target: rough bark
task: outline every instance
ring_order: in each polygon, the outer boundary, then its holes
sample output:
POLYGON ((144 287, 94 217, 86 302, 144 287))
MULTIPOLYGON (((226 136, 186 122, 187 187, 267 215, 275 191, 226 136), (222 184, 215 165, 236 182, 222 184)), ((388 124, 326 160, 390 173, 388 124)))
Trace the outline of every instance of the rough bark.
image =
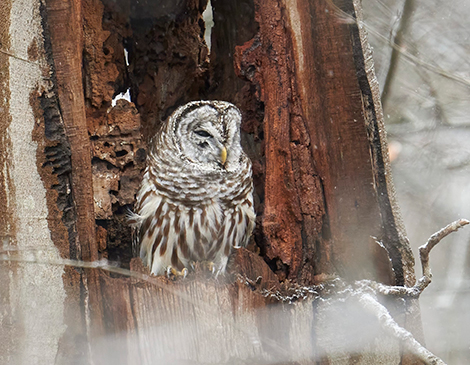
MULTIPOLYGON (((42 45, 41 18, 39 2, 3 1, 0 12, 0 80, 1 84, 0 129, 0 159, 2 164, 0 190, 0 239, 2 243, 0 269, 1 283, 0 290, 2 321, 0 363, 31 363, 41 353, 42 362, 53 362, 57 352, 59 341, 64 331, 64 306, 65 294, 62 267, 44 265, 39 266, 9 261, 19 255, 25 257, 35 255, 45 260, 57 259, 61 250, 60 236, 65 232, 56 219, 57 207, 49 211, 50 203, 55 207, 54 190, 44 178, 40 170, 49 156, 44 155, 43 132, 38 140, 38 130, 45 129, 40 117, 42 113, 37 96, 47 92, 49 87, 42 45)), ((53 169, 49 165, 43 168, 49 172, 53 169)))
POLYGON ((76 223, 77 235, 75 244, 80 253, 78 257, 84 260, 94 260, 98 259, 95 235, 95 228, 93 202, 90 140, 87 131, 84 94, 82 84, 82 54, 83 40, 81 3, 74 1, 62 1, 48 0, 46 4, 48 21, 47 26, 50 33, 50 43, 52 48, 54 68, 54 73, 60 106, 61 115, 65 128, 65 132, 71 148, 71 168, 73 199, 75 203, 77 218, 76 223))
POLYGON ((347 278, 375 278, 389 283, 410 284, 413 280, 412 257, 402 229, 395 221, 399 211, 390 209, 394 200, 392 183, 387 175, 388 158, 380 106, 374 86, 375 78, 370 60, 364 56, 366 42, 355 21, 356 13, 352 3, 339 1, 337 5, 328 2, 290 1, 257 4, 257 20, 261 29, 254 39, 237 49, 236 64, 239 74, 255 84, 265 112, 264 126, 266 162, 266 176, 263 227, 267 259, 278 268, 284 268, 288 277, 312 282, 311 275, 338 273, 347 278), (388 252, 377 246, 372 236, 382 242, 388 252), (389 270, 388 255, 392 261, 394 271, 389 270), (289 214, 276 214, 284 210, 289 214))

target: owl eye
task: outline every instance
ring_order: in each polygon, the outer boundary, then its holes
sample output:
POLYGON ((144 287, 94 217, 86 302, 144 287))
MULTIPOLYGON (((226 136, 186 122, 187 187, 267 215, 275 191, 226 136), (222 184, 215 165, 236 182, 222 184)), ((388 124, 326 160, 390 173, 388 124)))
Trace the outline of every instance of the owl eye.
POLYGON ((197 135, 205 138, 212 137, 212 135, 207 132, 203 130, 197 130, 193 133, 197 134, 197 135))

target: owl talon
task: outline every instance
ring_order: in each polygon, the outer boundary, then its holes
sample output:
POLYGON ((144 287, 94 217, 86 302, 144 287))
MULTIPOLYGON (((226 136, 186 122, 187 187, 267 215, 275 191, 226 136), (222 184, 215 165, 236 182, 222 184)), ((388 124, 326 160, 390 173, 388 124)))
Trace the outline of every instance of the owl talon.
POLYGON ((214 274, 215 270, 215 266, 214 262, 210 261, 211 262, 207 262, 207 267, 209 271, 213 274, 214 274))
POLYGON ((216 266, 213 261, 202 261, 195 263, 195 265, 196 269, 200 269, 202 271, 208 271, 214 274, 216 266))
POLYGON ((180 271, 177 270, 171 266, 167 266, 169 267, 166 270, 166 277, 170 279, 180 277, 186 278, 188 274, 188 269, 186 268, 184 268, 180 271))
POLYGON ((168 279, 170 279, 174 276, 176 276, 176 271, 173 267, 169 266, 168 266, 166 270, 166 275, 168 279))

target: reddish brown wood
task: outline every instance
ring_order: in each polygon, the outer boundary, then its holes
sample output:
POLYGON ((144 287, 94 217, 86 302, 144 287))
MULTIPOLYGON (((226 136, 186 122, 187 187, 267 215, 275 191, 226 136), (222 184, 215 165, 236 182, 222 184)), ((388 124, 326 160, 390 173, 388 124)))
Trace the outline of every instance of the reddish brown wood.
MULTIPOLYGON (((70 246, 70 257, 86 261, 98 260, 98 248, 95 236, 95 221, 91 161, 91 147, 87 127, 82 75, 83 36, 81 2, 48 0, 44 15, 47 19, 46 34, 50 35, 51 55, 57 91, 58 107, 49 105, 57 100, 45 103, 45 119, 51 119, 47 112, 48 108, 60 110, 60 116, 52 116, 52 122, 61 125, 56 119, 62 119, 65 137, 56 137, 62 133, 62 127, 56 129, 55 138, 60 150, 67 149, 71 156, 65 156, 65 164, 69 163, 70 172, 72 207, 66 207, 65 213, 74 212, 68 219, 68 239, 70 246)), ((99 336, 103 330, 103 313, 99 304, 101 295, 97 271, 79 272, 68 267, 64 276, 64 285, 67 295, 65 306, 67 328, 60 342, 59 357, 67 358, 74 355, 86 357, 89 350, 88 342, 92 336, 99 336), (89 326, 90 322, 94 322, 94 326, 89 326)), ((61 192, 67 196, 68 192, 61 192)))
POLYGON ((291 5, 291 27, 295 27, 292 16, 296 13, 300 20, 300 30, 292 30, 298 38, 301 33, 301 38, 293 39, 297 86, 299 91, 301 106, 311 140, 310 150, 322 181, 327 209, 332 245, 332 263, 340 273, 349 278, 367 277, 375 278, 375 267, 369 244, 370 236, 380 236, 381 218, 374 183, 369 142, 362 107, 362 93, 357 78, 353 45, 351 41, 351 29, 357 25, 342 24, 334 8, 326 2, 310 3, 306 1, 299 1, 291 5))
POLYGON ((77 216, 76 227, 77 232, 76 243, 71 243, 80 249, 78 257, 84 260, 94 260, 98 258, 95 237, 95 224, 94 217, 90 143, 87 131, 84 97, 82 85, 82 25, 81 2, 73 1, 49 0, 45 3, 47 8, 48 29, 50 33, 53 56, 54 67, 61 113, 71 150, 72 187, 77 216))
MULTIPOLYGON (((98 364, 102 355, 113 357, 100 340, 127 338, 119 353, 130 362, 151 362, 152 346, 144 347, 155 338, 164 342, 167 334, 159 328, 169 325, 195 332, 219 319, 243 319, 239 323, 253 323, 261 338, 270 340, 272 326, 289 334, 274 342, 278 348, 262 343, 263 353, 274 354, 312 333, 314 327, 312 303, 306 300, 297 306, 282 307, 289 314, 283 319, 268 309, 255 311, 277 301, 270 295, 295 292, 301 286, 320 282, 334 273, 348 280, 366 277, 403 285, 407 247, 399 238, 384 170, 387 162, 376 113, 380 108, 373 97, 366 73, 362 46, 356 23, 343 23, 329 1, 287 0, 255 1, 258 34, 241 46, 257 27, 253 24, 243 33, 236 32, 253 13, 252 9, 231 20, 231 13, 250 5, 250 0, 234 4, 215 0, 216 38, 210 62, 202 38, 201 13, 206 1, 165 2, 167 14, 158 6, 164 3, 145 1, 132 7, 126 2, 87 0, 77 3, 48 0, 48 13, 61 112, 72 151, 73 192, 77 210, 77 245, 82 248, 82 259, 98 258, 98 242, 94 242, 95 218, 99 221, 99 247, 104 257, 110 251, 109 243, 125 230, 103 228, 116 214, 115 207, 128 205, 136 188, 135 181, 126 186, 122 184, 125 170, 135 179, 142 164, 116 155, 120 142, 133 143, 125 152, 137 156, 140 122, 144 139, 150 139, 158 124, 180 104, 192 99, 222 98, 237 102, 244 114, 243 140, 253 161, 259 222, 256 243, 249 246, 254 251, 237 250, 231 271, 241 274, 214 279, 197 274, 175 283, 163 277, 150 279, 118 277, 96 270, 85 270, 81 276, 69 269, 65 284, 76 289, 70 291, 67 304, 69 316, 79 307, 82 311, 77 321, 90 342, 91 355, 98 364), (124 102, 108 112, 112 96, 130 84, 137 107, 124 102), (128 80, 119 47, 125 36, 129 38, 130 63, 128 80), (93 137, 96 196, 92 195, 90 143, 87 132, 93 137), (106 208, 93 215, 93 201, 97 196, 107 203, 106 208), (237 81, 230 67, 234 53, 236 73, 249 83, 237 81), (85 55, 84 93, 82 89, 82 48, 85 55), (383 241, 389 252, 378 247, 372 236, 383 241), (393 278, 388 256, 392 257, 393 268, 399 277, 393 278), (195 329, 191 326, 195 317, 200 318, 195 329), (107 168, 115 174, 109 177, 103 173, 107 168), (304 328, 295 324, 310 321, 304 328), (83 19, 85 39, 81 41, 83 19), (142 337, 127 342, 135 334, 142 337)), ((202 337, 190 346, 196 358, 206 363, 211 359, 211 344, 202 337), (199 357, 198 350, 208 351, 207 357, 199 357)), ((224 333, 218 325, 217 331, 244 344, 248 334, 231 327, 224 333)), ((68 330, 63 340, 63 347, 72 346, 73 334, 68 330)), ((341 7, 354 17, 352 2, 343 1, 341 7)), ((135 258, 130 267, 140 273, 146 272, 135 258)), ((228 348, 233 357, 241 353, 238 349, 228 348)), ((406 274, 412 281, 413 273, 409 268, 406 274)), ((115 225, 126 226, 124 218, 115 225)), ((191 358, 185 352, 180 359, 191 358)))
POLYGON ((378 104, 372 100, 372 93, 366 77, 363 52, 357 25, 339 16, 343 10, 353 19, 356 15, 352 3, 341 2, 341 9, 328 2, 294 1, 271 1, 257 3, 258 36, 238 49, 236 65, 241 76, 258 85, 258 97, 264 104, 264 123, 266 166, 263 230, 267 244, 266 258, 273 261, 279 258, 283 265, 288 265, 288 277, 311 280, 312 275, 335 272, 346 278, 381 278, 388 282, 393 281, 388 263, 384 267, 375 260, 371 236, 381 239, 391 254, 398 283, 403 283, 403 267, 408 258, 393 247, 404 244, 394 223, 387 187, 390 182, 380 178, 384 175, 383 135, 379 135, 379 127, 375 113, 378 104))

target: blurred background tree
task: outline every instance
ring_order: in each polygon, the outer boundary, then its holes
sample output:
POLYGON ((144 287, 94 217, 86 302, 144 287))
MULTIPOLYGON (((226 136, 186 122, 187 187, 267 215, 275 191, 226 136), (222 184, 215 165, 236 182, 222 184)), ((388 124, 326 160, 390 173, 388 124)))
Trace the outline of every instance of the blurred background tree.
MULTIPOLYGON (((434 0, 376 0, 363 2, 364 19, 373 51, 376 73, 382 93, 382 101, 388 136, 394 181, 403 218, 414 253, 417 258, 417 247, 425 241, 431 231, 457 218, 470 217, 470 56, 468 20, 470 16, 470 2, 463 0, 451 0, 445 3, 434 0)), ((470 232, 464 230, 461 234, 448 237, 449 242, 436 248, 433 253, 432 264, 434 276, 433 284, 425 291, 420 300, 424 330, 429 349, 441 355, 443 359, 453 364, 465 364, 470 356, 470 316, 461 314, 466 312, 470 302, 470 232)))

